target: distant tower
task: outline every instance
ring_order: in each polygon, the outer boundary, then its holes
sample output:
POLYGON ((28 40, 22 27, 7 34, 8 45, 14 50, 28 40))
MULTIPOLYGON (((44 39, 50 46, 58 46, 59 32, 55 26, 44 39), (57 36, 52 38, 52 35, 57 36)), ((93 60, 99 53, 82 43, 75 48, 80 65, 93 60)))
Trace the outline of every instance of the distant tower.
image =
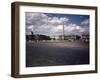
POLYGON ((64 20, 63 22, 62 33, 62 40, 64 40, 64 20))

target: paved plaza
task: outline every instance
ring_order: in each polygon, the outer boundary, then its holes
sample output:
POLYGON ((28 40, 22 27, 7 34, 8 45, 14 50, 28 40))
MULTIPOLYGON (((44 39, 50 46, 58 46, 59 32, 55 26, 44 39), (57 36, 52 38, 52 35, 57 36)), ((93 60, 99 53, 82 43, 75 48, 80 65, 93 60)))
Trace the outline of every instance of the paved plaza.
POLYGON ((89 64, 89 45, 90 44, 79 41, 47 41, 43 42, 26 42, 26 67, 42 66, 54 66, 58 65, 56 66, 63 65, 76 65, 89 64))

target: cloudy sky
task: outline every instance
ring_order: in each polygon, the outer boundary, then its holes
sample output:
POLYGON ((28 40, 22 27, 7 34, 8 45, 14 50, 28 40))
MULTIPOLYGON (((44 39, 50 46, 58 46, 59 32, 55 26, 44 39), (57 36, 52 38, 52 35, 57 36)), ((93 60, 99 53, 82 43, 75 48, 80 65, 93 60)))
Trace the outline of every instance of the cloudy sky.
POLYGON ((30 35, 32 30, 34 33, 35 34, 50 35, 48 36, 56 35, 54 36, 58 35, 62 35, 63 27, 64 24, 64 34, 67 35, 73 34, 80 35, 84 33, 89 33, 89 15, 82 15, 66 14, 62 14, 46 13, 38 13, 30 12, 26 12, 25 16, 26 18, 26 35, 30 35))

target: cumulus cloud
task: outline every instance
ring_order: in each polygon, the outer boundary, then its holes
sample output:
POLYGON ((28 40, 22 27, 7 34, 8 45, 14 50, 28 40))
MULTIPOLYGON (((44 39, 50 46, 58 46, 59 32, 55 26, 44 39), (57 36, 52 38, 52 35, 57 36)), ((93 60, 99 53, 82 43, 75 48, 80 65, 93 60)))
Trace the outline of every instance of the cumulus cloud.
POLYGON ((88 19, 86 19, 82 21, 81 24, 82 28, 84 28, 83 34, 84 33, 89 34, 89 32, 90 20, 88 19))
POLYGON ((71 24, 73 23, 66 25, 65 25, 64 29, 65 27, 64 31, 66 35, 68 34, 81 35, 81 33, 85 31, 85 30, 86 29, 82 28, 83 27, 76 24, 71 24))
POLYGON ((26 24, 29 25, 40 26, 46 23, 48 16, 44 14, 38 13, 26 13, 26 24))
POLYGON ((85 25, 89 24, 89 19, 87 19, 83 21, 82 20, 81 25, 85 25))
POLYGON ((46 14, 42 13, 37 13, 27 12, 26 15, 26 34, 31 34, 31 30, 32 32, 33 30, 34 34, 38 34, 51 35, 61 35, 63 30, 63 24, 64 26, 64 31, 65 35, 70 34, 79 34, 83 32, 89 32, 89 19, 83 20, 80 24, 80 25, 75 24, 71 23, 68 23, 68 22, 70 18, 69 18, 65 16, 66 17, 61 17, 53 16, 51 17, 46 14), (64 24, 64 22, 67 23, 69 24, 64 24))
POLYGON ((59 26, 60 25, 64 24, 63 23, 63 21, 68 21, 68 18, 64 17, 59 18, 57 17, 49 17, 45 14, 41 13, 26 13, 26 31, 30 33, 32 31, 39 34, 39 33, 42 34, 48 34, 52 33, 50 34, 56 33, 58 29, 57 29, 59 26))
POLYGON ((70 20, 66 17, 59 17, 61 18, 55 17, 50 18, 52 17, 50 17, 48 21, 48 23, 55 25, 59 25, 63 24, 64 21, 68 22, 66 21, 70 20))
POLYGON ((48 23, 54 25, 58 25, 62 24, 62 22, 58 17, 54 17, 50 19, 49 18, 48 23))

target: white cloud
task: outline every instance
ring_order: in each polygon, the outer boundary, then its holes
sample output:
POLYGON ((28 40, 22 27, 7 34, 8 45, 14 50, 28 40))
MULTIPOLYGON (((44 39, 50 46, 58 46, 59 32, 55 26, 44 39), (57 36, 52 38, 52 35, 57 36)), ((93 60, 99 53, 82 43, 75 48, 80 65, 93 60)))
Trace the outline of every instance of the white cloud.
MULTIPOLYGON (((69 20, 69 18, 67 17, 48 17, 46 14, 42 13, 26 13, 26 34, 31 34, 31 30, 32 31, 36 34, 52 35, 61 35, 63 30, 63 22, 68 22, 69 20)), ((81 25, 74 24, 72 23, 64 24, 64 30, 65 34, 79 34, 86 31, 87 32, 89 32, 89 19, 87 19, 85 20, 80 23, 81 25)))
POLYGON ((72 24, 65 25, 65 30, 64 28, 65 35, 70 34, 72 34, 79 35, 83 32, 87 30, 83 27, 75 24, 70 23, 72 24))
POLYGON ((59 17, 49 17, 45 14, 41 13, 26 13, 26 27, 27 33, 29 30, 29 34, 31 30, 32 31, 37 34, 37 33, 40 34, 49 34, 47 35, 51 34, 49 35, 54 34, 60 33, 58 32, 62 29, 59 29, 63 23, 61 22, 66 21, 70 20, 69 19, 65 17, 57 18, 59 17))
POLYGON ((32 25, 31 25, 26 28, 32 30, 34 26, 32 25))
POLYGON ((61 19, 60 21, 58 17, 54 17, 48 20, 49 25, 50 24, 57 25, 62 24, 62 23, 61 19))
POLYGON ((63 29, 63 27, 64 26, 60 25, 56 27, 55 33, 62 33, 63 29))
POLYGON ((81 22, 81 25, 85 25, 89 24, 89 19, 85 19, 85 20, 81 22))
POLYGON ((61 17, 60 20, 62 21, 66 21, 66 22, 70 19, 66 17, 61 17))
POLYGON ((29 25, 40 26, 46 23, 48 18, 49 17, 45 14, 39 13, 26 13, 26 24, 29 25))
POLYGON ((70 20, 66 17, 60 17, 62 18, 55 17, 51 17, 53 18, 49 17, 48 19, 48 23, 51 24, 55 25, 59 25, 63 24, 64 21, 68 22, 66 21, 70 20))
POLYGON ((90 22, 89 21, 91 20, 88 19, 86 19, 82 21, 81 24, 81 25, 83 29, 81 31, 82 33, 89 34, 89 32, 90 22))

